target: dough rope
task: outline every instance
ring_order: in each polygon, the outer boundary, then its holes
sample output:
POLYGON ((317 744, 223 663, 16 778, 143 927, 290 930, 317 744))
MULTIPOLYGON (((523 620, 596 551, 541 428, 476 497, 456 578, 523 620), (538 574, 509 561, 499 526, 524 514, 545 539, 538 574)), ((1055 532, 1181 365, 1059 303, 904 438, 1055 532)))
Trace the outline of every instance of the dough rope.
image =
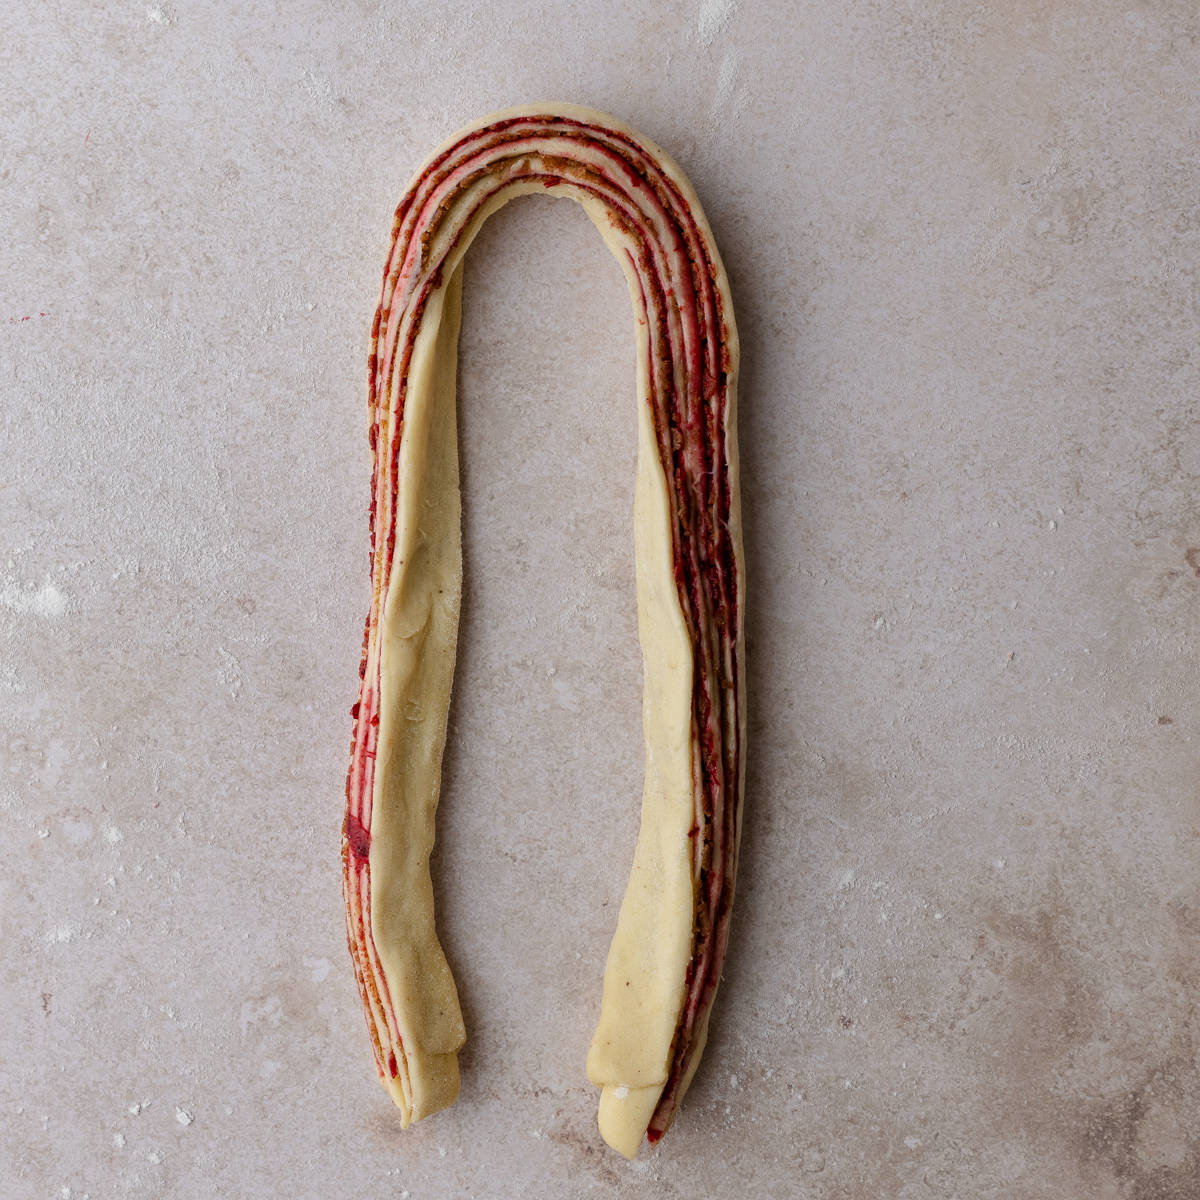
POLYGON ((545 191, 581 202, 626 274, 637 323, 638 451, 634 521, 646 760, 641 822, 631 873, 606 965, 599 1021, 588 1052, 587 1075, 602 1088, 599 1122, 604 1139, 628 1157, 667 1130, 699 1062, 727 945, 741 819, 744 769, 743 578, 735 418, 738 344, 728 283, 709 227, 687 178, 664 152, 611 116, 571 105, 555 104, 509 109, 482 119, 445 142, 418 171, 397 209, 369 357, 369 439, 375 468, 370 512, 372 600, 364 634, 343 831, 342 864, 349 945, 379 1073, 407 1124, 453 1103, 458 1091, 457 1052, 466 1038, 455 985, 436 934, 429 867, 456 647, 462 571, 455 387, 463 256, 487 217, 517 195, 545 191))

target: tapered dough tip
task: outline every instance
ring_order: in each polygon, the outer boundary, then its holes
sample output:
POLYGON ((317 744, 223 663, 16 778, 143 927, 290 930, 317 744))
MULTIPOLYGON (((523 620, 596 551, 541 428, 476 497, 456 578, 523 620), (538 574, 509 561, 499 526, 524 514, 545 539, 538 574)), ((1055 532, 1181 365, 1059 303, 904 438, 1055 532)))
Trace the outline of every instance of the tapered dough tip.
POLYGON ((451 1106, 458 1097, 460 1081, 457 1053, 451 1052, 442 1054, 433 1053, 409 1054, 408 1061, 412 1090, 412 1095, 406 1095, 399 1079, 385 1080, 385 1085, 401 1114, 401 1128, 407 1128, 413 1123, 451 1106))
POLYGON ((635 1158, 662 1092, 662 1085, 640 1088, 632 1088, 610 1084, 603 1087, 598 1112, 598 1124, 601 1135, 608 1145, 631 1161, 635 1158))

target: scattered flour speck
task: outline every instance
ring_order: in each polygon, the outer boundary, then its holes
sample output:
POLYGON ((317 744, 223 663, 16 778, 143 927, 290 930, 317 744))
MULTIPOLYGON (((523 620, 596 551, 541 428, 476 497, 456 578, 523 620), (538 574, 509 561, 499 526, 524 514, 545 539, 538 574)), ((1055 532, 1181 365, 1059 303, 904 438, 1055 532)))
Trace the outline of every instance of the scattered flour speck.
POLYGON ((738 64, 737 59, 734 55, 730 54, 723 59, 718 75, 712 103, 713 109, 722 109, 728 104, 732 97, 738 78, 738 64))
POLYGON ((737 7, 736 0, 702 0, 698 16, 698 34, 703 45, 710 46, 735 12, 737 7))
POLYGON ((191 1125, 194 1120, 194 1114, 187 1110, 181 1107, 177 1107, 175 1111, 175 1116, 178 1123, 182 1126, 186 1127, 191 1125))
POLYGON ((312 982, 324 982, 330 974, 331 966, 329 960, 323 957, 313 957, 305 956, 303 960, 304 966, 310 969, 312 982))
MULTIPOLYGON (((316 101, 327 104, 333 100, 333 86, 332 79, 327 74, 318 74, 306 69, 303 78, 303 86, 316 101)), ((310 310, 314 306, 308 305, 310 310)))
POLYGON ((0 666, 0 690, 20 695, 26 691, 25 682, 15 668, 8 666, 0 666))
POLYGON ((124 1148, 126 1144, 126 1138, 124 1134, 120 1132, 113 1135, 113 1145, 118 1148, 124 1148))
POLYGON ((59 619, 65 614, 69 606, 69 597, 49 580, 36 588, 26 588, 14 579, 10 578, 0 583, 0 606, 20 615, 31 615, 45 619, 59 619))

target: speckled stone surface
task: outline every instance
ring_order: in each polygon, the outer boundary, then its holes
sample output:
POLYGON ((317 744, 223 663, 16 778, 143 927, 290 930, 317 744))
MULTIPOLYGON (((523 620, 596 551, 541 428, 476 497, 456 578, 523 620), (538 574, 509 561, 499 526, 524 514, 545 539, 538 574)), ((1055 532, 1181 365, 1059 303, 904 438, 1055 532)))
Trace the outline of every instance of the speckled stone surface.
POLYGON ((1200 1195, 1200 705, 1200 381, 1198 369, 1200 14, 1187 1, 596 4, 585 19, 563 5, 59 3, 0 16, 4 122, 0 151, 0 845, 0 1193, 8 1200, 245 1196, 467 1198, 742 1195, 790 1200, 1191 1200, 1200 1195), (633 331, 623 278, 580 210, 550 197, 522 200, 494 218, 469 256, 461 388, 468 584, 436 874, 442 924, 469 1027, 460 1102, 405 1133, 376 1079, 344 941, 338 858, 344 772, 367 586, 365 351, 392 210, 413 167, 442 137, 491 108, 551 96, 615 111, 677 156, 699 191, 727 263, 741 325, 751 724, 743 871, 731 953, 707 1058, 673 1131, 632 1167, 601 1145, 583 1062, 635 832, 641 749, 632 559, 633 331))

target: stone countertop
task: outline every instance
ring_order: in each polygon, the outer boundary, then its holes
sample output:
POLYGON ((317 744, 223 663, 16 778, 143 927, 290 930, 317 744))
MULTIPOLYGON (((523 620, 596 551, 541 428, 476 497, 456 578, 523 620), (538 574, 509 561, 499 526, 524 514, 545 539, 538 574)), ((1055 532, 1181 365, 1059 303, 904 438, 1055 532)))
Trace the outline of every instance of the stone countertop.
POLYGON ((6 96, 0 159, 0 497, 0 930, 0 1192, 8 1200, 275 1196, 457 1198, 737 1195, 838 1200, 1200 1196, 1198 661, 1200 609, 1199 14, 1187 3, 751 3, 550 5, 138 3, 44 4, 1 18, 6 96), (490 109, 549 97, 614 111, 672 152, 694 180, 729 268, 743 341, 741 432, 749 578, 750 767, 735 938, 705 1062, 673 1131, 631 1166, 602 1146, 583 1064, 635 832, 641 772, 640 685, 632 576, 633 332, 623 277, 580 209, 544 196, 494 217, 468 256, 461 392, 468 584, 435 874, 442 926, 470 1031, 459 1104, 405 1132, 375 1076, 344 940, 339 867, 342 791, 367 587, 365 353, 392 210, 414 166, 439 140, 490 109))

